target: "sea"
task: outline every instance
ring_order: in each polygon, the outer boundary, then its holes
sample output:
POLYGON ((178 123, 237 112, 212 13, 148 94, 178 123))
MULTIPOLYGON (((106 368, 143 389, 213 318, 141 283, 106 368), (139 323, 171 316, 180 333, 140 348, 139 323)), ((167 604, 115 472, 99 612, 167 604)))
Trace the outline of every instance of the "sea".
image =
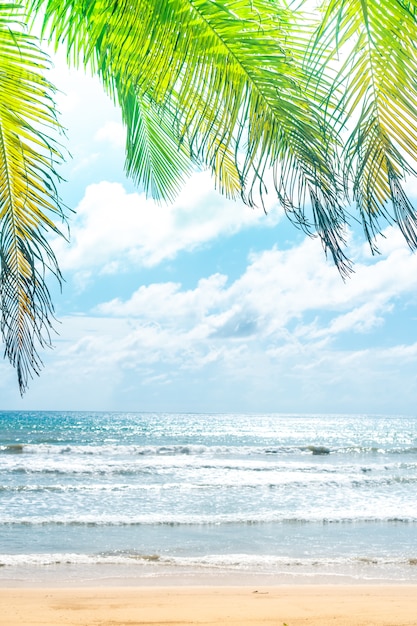
POLYGON ((121 412, 40 412, 0 411, 0 585, 31 584, 214 584, 417 583, 417 416, 318 414, 196 414, 121 412))

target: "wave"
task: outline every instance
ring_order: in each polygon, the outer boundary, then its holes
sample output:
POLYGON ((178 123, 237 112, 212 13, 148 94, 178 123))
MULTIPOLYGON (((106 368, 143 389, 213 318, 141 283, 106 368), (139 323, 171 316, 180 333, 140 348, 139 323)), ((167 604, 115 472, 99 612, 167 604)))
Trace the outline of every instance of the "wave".
MULTIPOLYGON (((393 486, 417 485, 417 475, 411 476, 376 476, 371 478, 367 475, 344 476, 343 472, 330 478, 326 475, 318 474, 304 474, 301 479, 297 472, 289 472, 273 476, 266 473, 260 476, 245 476, 238 473, 231 478, 220 476, 212 476, 209 481, 201 479, 197 472, 194 477, 188 477, 187 482, 175 480, 157 482, 157 473, 153 482, 121 482, 73 484, 18 484, 0 485, 0 493, 7 494, 19 493, 24 494, 61 494, 65 493, 78 494, 118 493, 122 492, 127 494, 153 492, 159 493, 175 490, 178 494, 219 490, 231 493, 235 491, 267 489, 271 492, 290 489, 337 489, 341 488, 359 490, 372 488, 376 489, 393 486)), ((127 470, 115 471, 114 469, 107 472, 113 475, 126 476, 138 474, 137 472, 127 470)), ((66 474, 69 472, 63 471, 42 470, 44 474, 66 474)), ((102 470, 101 476, 108 474, 102 470)))
POLYGON ((13 454, 22 454, 24 451, 25 446, 22 444, 8 444, 10 445, 0 446, 0 453, 13 454))
POLYGON ((88 456, 96 455, 103 456, 191 456, 259 456, 278 457, 282 455, 290 455, 301 454, 305 456, 323 456, 339 454, 344 455, 391 455, 417 455, 417 447, 411 446, 390 447, 378 446, 331 446, 319 444, 307 444, 275 446, 227 446, 186 444, 145 446, 135 445, 55 445, 44 443, 39 444, 27 443, 16 443, 12 444, 0 445, 0 454, 29 454, 58 455, 62 454, 88 456))
POLYGON ((46 553, 18 554, 4 554, 0 556, 0 566, 4 566, 57 565, 68 565, 72 564, 81 565, 110 564, 136 563, 141 562, 149 564, 156 563, 163 560, 168 561, 159 555, 155 554, 121 553, 115 552, 113 553, 90 554, 70 553, 46 553))
POLYGON ((0 491, 17 490, 21 491, 40 490, 71 490, 75 492, 85 490, 107 490, 116 491, 120 489, 163 489, 168 487, 179 491, 218 488, 223 490, 242 489, 268 489, 272 490, 290 488, 299 489, 312 488, 316 491, 320 488, 333 489, 337 487, 354 490, 412 485, 417 484, 417 463, 400 463, 368 464, 340 463, 315 465, 304 461, 271 463, 260 460, 240 459, 226 459, 183 459, 179 462, 169 459, 140 462, 136 460, 92 458, 74 459, 33 458, 24 460, 21 456, 12 463, 3 464, 0 491))
POLYGON ((406 566, 417 570, 417 558, 413 556, 379 557, 364 555, 359 555, 335 557, 297 557, 270 555, 238 554, 210 554, 199 556, 170 556, 159 554, 143 554, 133 551, 116 551, 104 553, 93 554, 73 553, 40 553, 18 554, 4 554, 0 556, 0 567, 17 567, 63 565, 136 565, 141 564, 147 568, 153 569, 166 566, 223 569, 253 569, 257 571, 276 568, 334 567, 353 566, 371 567, 380 566, 406 566))
POLYGON ((407 515, 399 516, 386 514, 378 516, 362 514, 348 515, 338 514, 329 515, 315 514, 290 517, 286 515, 273 512, 269 512, 258 515, 219 514, 215 515, 204 514, 192 515, 183 514, 171 515, 155 514, 131 516, 115 515, 103 515, 99 517, 92 515, 80 515, 76 517, 59 515, 46 516, 16 517, 4 515, 0 522, 0 527, 12 526, 27 527, 45 526, 62 527, 125 527, 158 526, 176 527, 183 526, 199 526, 214 527, 235 525, 244 526, 272 524, 289 525, 302 525, 313 524, 317 525, 342 524, 417 524, 417 515, 407 515))

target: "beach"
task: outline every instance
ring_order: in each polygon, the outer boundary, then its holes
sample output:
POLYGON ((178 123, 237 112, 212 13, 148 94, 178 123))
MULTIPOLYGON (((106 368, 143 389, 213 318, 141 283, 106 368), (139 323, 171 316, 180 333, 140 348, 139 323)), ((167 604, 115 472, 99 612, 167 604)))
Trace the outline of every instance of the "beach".
POLYGON ((131 626, 196 625, 281 626, 417 626, 417 417, 356 415, 222 414, 171 414, 52 412, 0 412, 0 626, 131 626))
POLYGON ((417 586, 407 585, 374 586, 362 585, 349 586, 329 585, 296 585, 269 587, 128 587, 56 588, 9 588, 0 590, 0 624, 6 626, 127 626, 173 625, 178 626, 194 625, 215 626, 222 624, 244 626, 310 626, 409 626, 417 624, 417 586))

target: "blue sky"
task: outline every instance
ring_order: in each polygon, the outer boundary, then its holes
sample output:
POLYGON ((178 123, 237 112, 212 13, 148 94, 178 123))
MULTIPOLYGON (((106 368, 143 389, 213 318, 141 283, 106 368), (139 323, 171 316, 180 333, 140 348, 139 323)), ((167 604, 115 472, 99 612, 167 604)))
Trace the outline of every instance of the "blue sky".
MULTIPOLYGON (((96 81, 69 70, 57 59, 53 79, 62 91, 58 98, 63 123, 68 129, 68 147, 72 156, 63 169, 62 197, 75 211, 70 220, 71 244, 58 240, 53 243, 66 281, 61 294, 51 281, 58 321, 54 349, 42 353, 45 367, 40 377, 33 380, 23 400, 19 395, 14 371, 6 361, 1 362, 0 392, 2 409, 25 409, 235 412, 244 411, 414 413, 417 397, 417 256, 410 253, 397 230, 389 226, 379 244, 381 255, 373 258, 359 233, 349 233, 349 251, 355 262, 355 274, 344 284, 334 266, 325 259, 319 240, 307 239, 287 221, 271 195, 268 199, 268 215, 218 195, 208 173, 195 173, 172 206, 157 205, 143 195, 123 174, 123 131, 118 114, 96 81)), ((409 182, 409 194, 416 197, 415 182, 409 182)))

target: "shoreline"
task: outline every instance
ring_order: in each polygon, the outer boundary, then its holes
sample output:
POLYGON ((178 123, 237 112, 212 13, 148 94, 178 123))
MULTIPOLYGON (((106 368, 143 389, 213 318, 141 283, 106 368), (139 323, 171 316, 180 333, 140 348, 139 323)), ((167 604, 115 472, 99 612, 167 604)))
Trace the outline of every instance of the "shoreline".
POLYGON ((82 587, 101 588, 119 587, 123 588, 216 587, 248 587, 259 585, 267 587, 313 587, 328 586, 332 587, 393 586, 417 586, 417 563, 408 566, 394 569, 392 565, 387 569, 369 561, 357 563, 350 567, 344 566, 334 569, 320 565, 306 569, 301 566, 289 569, 264 570, 252 568, 244 569, 221 567, 170 566, 151 560, 127 564, 115 563, 87 564, 64 562, 40 566, 32 563, 0 567, 0 589, 23 588, 53 588, 60 589, 82 587))
POLYGON ((64 623, 68 626, 77 626, 97 624, 101 626, 152 625, 163 626, 173 624, 180 626, 198 625, 217 626, 224 624, 239 626, 352 626, 411 626, 416 624, 416 599, 417 585, 368 585, 330 585, 317 585, 183 586, 178 585, 168 586, 129 587, 121 586, 104 587, 100 586, 63 588, 17 586, 13 588, 0 588, 0 625, 5 626, 53 626, 64 623))

